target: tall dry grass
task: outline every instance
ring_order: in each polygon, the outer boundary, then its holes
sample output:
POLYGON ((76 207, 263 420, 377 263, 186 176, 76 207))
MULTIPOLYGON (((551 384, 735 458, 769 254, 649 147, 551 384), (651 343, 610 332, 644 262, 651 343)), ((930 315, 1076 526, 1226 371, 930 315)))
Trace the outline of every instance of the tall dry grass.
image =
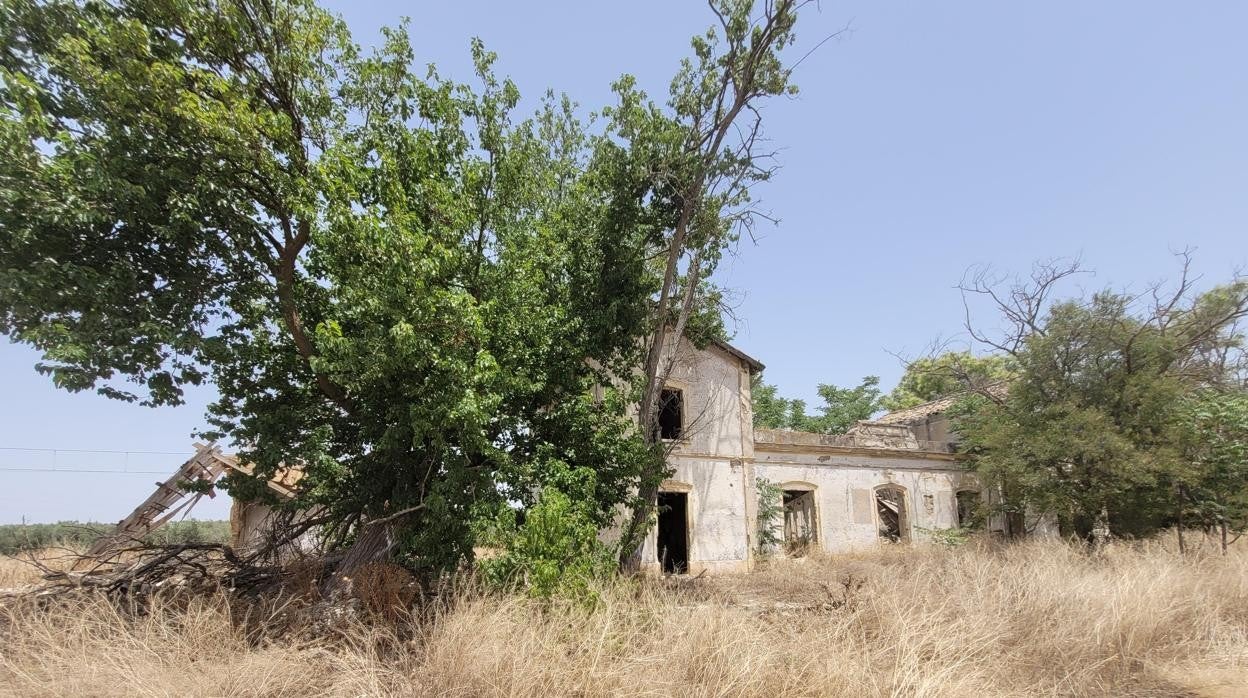
POLYGON ((56 571, 65 571, 71 569, 85 550, 84 546, 70 543, 60 546, 31 551, 23 551, 8 555, 0 555, 0 590, 14 589, 42 583, 45 570, 56 571))
POLYGON ((872 553, 778 562, 753 575, 680 583, 620 584, 604 591, 604 603, 595 611, 543 606, 520 598, 467 593, 421 622, 394 631, 359 623, 322 640, 250 641, 228 605, 215 598, 154 607, 137 616, 95 599, 42 608, 28 602, 0 608, 0 694, 19 696, 88 695, 98 696, 481 695, 829 695, 833 696, 1248 695, 1248 550, 1180 558, 1161 544, 1117 546, 1095 557, 1056 542, 1034 542, 1004 548, 888 549, 872 553))

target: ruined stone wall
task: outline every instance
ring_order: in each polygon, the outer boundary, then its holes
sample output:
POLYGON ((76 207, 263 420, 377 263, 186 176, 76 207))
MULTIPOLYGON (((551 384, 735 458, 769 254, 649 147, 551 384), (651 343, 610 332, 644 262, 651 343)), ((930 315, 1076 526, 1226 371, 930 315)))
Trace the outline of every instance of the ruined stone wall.
MULTIPOLYGON (((758 542, 756 478, 813 492, 819 547, 833 553, 877 544, 880 539, 875 497, 876 488, 891 484, 904 489, 908 539, 918 542, 926 537, 925 530, 945 529, 957 526, 956 491, 978 488, 973 475, 964 471, 946 443, 920 440, 908 426, 862 422, 848 434, 835 436, 784 431, 752 429, 749 368, 738 358, 713 346, 702 351, 682 342, 668 385, 683 391, 687 432, 672 445, 669 462, 675 471, 660 490, 687 494, 690 573, 746 571, 752 567, 758 542)), ((657 531, 652 529, 643 548, 643 564, 653 571, 659 570, 657 531)))
MULTIPOLYGON (((660 489, 670 492, 686 492, 688 498, 689 570, 690 574, 748 571, 750 562, 750 517, 747 511, 747 498, 752 498, 753 492, 746 490, 746 466, 740 459, 726 460, 681 457, 674 460, 675 471, 660 489)), ((652 527, 643 548, 642 565, 657 572, 657 527, 652 527)))
MULTIPOLYGON (((231 503, 230 518, 231 536, 230 545, 241 554, 250 554, 263 548, 270 543, 273 528, 279 520, 278 513, 269 505, 259 502, 245 502, 235 499, 231 503)), ((316 549, 318 531, 314 529, 306 532, 296 540, 276 551, 279 558, 283 559, 316 549)), ((301 521, 320 515, 321 510, 313 509, 300 514, 296 520, 301 521)))
POLYGON ((265 541, 268 532, 268 528, 274 516, 272 509, 267 505, 257 502, 244 502, 236 499, 231 502, 230 518, 231 538, 230 545, 237 551, 248 553, 265 541))
POLYGON ((681 390, 684 398, 684 433, 677 443, 676 455, 707 456, 739 458, 744 456, 753 439, 749 392, 749 370, 739 360, 714 346, 699 350, 682 340, 665 387, 681 390))
POLYGON ((887 485, 899 486, 904 490, 910 540, 920 541, 927 537, 923 529, 945 529, 957 526, 956 492, 962 489, 979 489, 973 475, 962 470, 956 462, 916 453, 903 453, 894 455, 841 453, 837 454, 816 451, 770 451, 760 444, 756 451, 755 475, 782 487, 788 482, 813 486, 819 534, 819 548, 831 552, 843 552, 880 543, 875 497, 876 489, 887 485))

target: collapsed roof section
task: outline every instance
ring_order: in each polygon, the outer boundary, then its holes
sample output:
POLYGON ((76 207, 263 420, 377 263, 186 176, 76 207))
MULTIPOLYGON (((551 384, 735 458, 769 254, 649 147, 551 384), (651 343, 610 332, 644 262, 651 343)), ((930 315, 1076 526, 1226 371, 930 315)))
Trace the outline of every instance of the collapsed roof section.
MULTIPOLYGON (((87 552, 88 557, 107 558, 129 544, 140 540, 178 515, 185 517, 203 496, 216 497, 212 486, 222 475, 232 471, 254 477, 254 465, 240 462, 235 455, 225 453, 214 443, 207 444, 195 443, 195 454, 180 466, 170 478, 162 483, 156 483, 156 490, 129 515, 120 521, 112 532, 98 539, 87 552), (209 487, 204 488, 201 483, 208 483, 209 487)), ((281 468, 267 483, 270 488, 284 498, 293 498, 297 493, 297 485, 303 474, 302 469, 295 467, 281 468)))
POLYGON ((912 425, 925 421, 937 415, 945 413, 959 400, 971 394, 981 394, 998 400, 1003 399, 1008 395, 1009 385, 1004 381, 998 381, 979 388, 956 393, 908 408, 890 412, 871 421, 882 424, 912 425))

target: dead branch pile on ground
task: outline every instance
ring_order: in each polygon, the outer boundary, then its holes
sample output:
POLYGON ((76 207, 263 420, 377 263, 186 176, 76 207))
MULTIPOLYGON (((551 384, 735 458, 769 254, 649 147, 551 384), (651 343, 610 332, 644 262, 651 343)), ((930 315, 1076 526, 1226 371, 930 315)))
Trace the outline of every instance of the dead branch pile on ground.
POLYGON ((255 565, 239 557, 229 546, 211 543, 184 543, 165 545, 137 544, 121 548, 102 558, 90 557, 68 548, 46 550, 14 558, 34 567, 41 573, 43 583, 14 591, 24 594, 48 596, 84 591, 100 592, 112 595, 135 595, 176 588, 192 592, 214 592, 223 588, 246 592, 271 586, 281 573, 280 567, 255 565))
POLYGON ((424 594, 413 576, 398 564, 374 563, 363 567, 329 596, 321 593, 340 556, 334 554, 305 555, 278 563, 263 555, 240 556, 230 546, 210 543, 159 545, 135 543, 97 559, 72 548, 52 548, 8 559, 31 567, 38 575, 37 581, 0 591, 0 603, 28 605, 49 609, 98 600, 113 604, 123 613, 144 614, 154 607, 184 606, 210 599, 228 604, 232 616, 252 640, 293 636, 324 638, 341 635, 344 628, 371 621, 393 626, 411 617, 415 608, 428 606, 433 594, 424 594))

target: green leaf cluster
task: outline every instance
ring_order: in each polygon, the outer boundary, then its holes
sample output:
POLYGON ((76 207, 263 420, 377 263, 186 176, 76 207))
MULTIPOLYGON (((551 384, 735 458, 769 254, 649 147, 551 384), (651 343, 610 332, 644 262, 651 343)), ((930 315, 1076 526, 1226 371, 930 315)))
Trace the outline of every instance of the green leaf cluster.
POLYGON ((1176 420, 1178 459, 1175 476, 1179 501, 1186 523, 1208 527, 1227 526, 1230 530, 1240 532, 1248 529, 1248 392, 1204 389, 1187 396, 1179 405, 1176 420))
POLYGON ((882 402, 878 376, 866 376, 858 386, 843 388, 829 384, 818 384, 817 391, 823 404, 818 407, 819 415, 807 415, 805 400, 780 397, 777 386, 764 383, 760 373, 752 377, 751 396, 754 426, 758 428, 791 430, 825 434, 844 434, 859 421, 868 419, 881 408, 882 402))
POLYGON ((1013 358, 1005 354, 993 354, 975 355, 968 351, 950 351, 931 356, 923 357, 907 363, 905 371, 897 386, 881 400, 881 407, 890 411, 901 410, 962 392, 1009 380, 1013 377, 1015 369, 1013 358))
POLYGON ((517 510, 505 504, 488 516, 478 516, 478 544, 494 548, 495 554, 481 559, 477 566, 484 580, 495 588, 505 590, 521 589, 531 597, 545 599, 558 598, 592 606, 598 599, 597 589, 616 569, 616 552, 598 538, 601 525, 595 505, 593 475, 584 469, 571 469, 564 463, 553 462, 548 465, 552 472, 534 505, 525 510, 523 524, 517 523, 517 510))
POLYGON ((775 553, 784 541, 780 523, 783 513, 783 492, 779 486, 766 478, 758 477, 755 482, 757 502, 756 524, 757 536, 757 554, 761 557, 766 557, 775 553))
MULTIPOLYGON (((472 557, 472 513, 505 501, 530 508, 551 476, 548 463, 563 462, 592 479, 585 516, 600 526, 636 490, 641 473, 659 456, 630 427, 631 375, 653 316, 654 252, 669 217, 656 200, 654 153, 623 138, 620 119, 591 133, 571 99, 548 93, 533 113, 521 114, 519 90, 493 70, 497 58, 478 41, 471 46, 477 75, 470 85, 446 80, 433 68, 413 70, 414 51, 403 27, 387 29, 377 50, 361 51, 342 22, 308 0, 84 0, 4 0, 0 8, 0 253, 0 331, 43 352, 40 368, 60 386, 155 406, 180 403, 187 387, 211 381, 219 393, 205 436, 233 441, 256 467, 257 477, 232 476, 227 485, 237 497, 263 498, 265 479, 291 463, 304 469, 303 494, 292 506, 317 508, 330 515, 329 540, 348 545, 366 521, 392 517, 400 560, 431 575, 472 557)), ((635 94, 621 90, 624 109, 635 94)))
POLYGON ((1177 522, 1181 510, 1241 500, 1247 483, 1241 476, 1243 389, 1235 364, 1225 360, 1242 352, 1243 340, 1236 323, 1248 307, 1248 284, 1238 281, 1186 299, 1180 296, 1164 307, 1141 307, 1138 296, 1108 291, 1051 305, 1011 358, 1013 377, 1007 397, 1000 401, 972 395, 955 406, 954 423, 975 470, 1002 494, 999 509, 1010 516, 1051 514, 1069 533, 1089 538, 1100 525, 1119 535, 1144 535, 1177 522))

